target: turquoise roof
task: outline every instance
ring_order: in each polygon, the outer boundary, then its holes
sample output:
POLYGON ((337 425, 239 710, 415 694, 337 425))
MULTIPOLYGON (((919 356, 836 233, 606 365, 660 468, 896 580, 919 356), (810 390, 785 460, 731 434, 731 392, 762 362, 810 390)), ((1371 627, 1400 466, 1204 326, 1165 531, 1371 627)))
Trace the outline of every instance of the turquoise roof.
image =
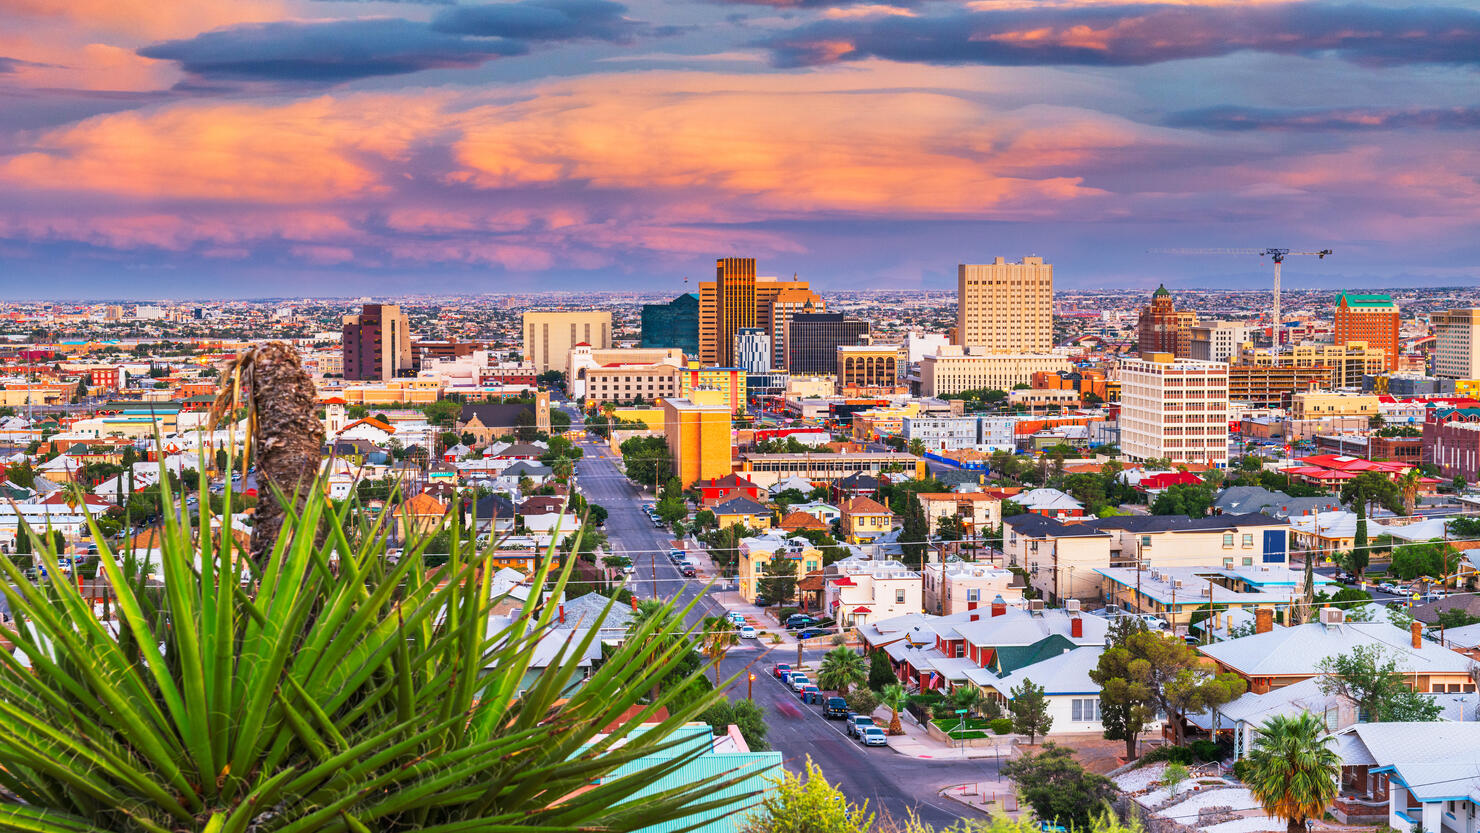
POLYGON ((1384 294, 1361 294, 1343 293, 1339 298, 1338 304, 1343 299, 1349 307, 1381 307, 1394 305, 1391 296, 1384 294))

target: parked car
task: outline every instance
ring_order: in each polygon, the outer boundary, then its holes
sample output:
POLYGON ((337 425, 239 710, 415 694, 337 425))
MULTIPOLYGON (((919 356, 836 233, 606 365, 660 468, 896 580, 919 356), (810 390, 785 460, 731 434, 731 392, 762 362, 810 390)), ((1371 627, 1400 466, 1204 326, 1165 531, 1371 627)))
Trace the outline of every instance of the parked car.
POLYGON ((849 717, 846 726, 847 732, 850 736, 857 735, 862 728, 875 726, 872 717, 865 715, 854 714, 849 717))
POLYGON ((859 734, 859 738, 865 746, 888 746, 887 737, 884 731, 878 727, 870 725, 861 729, 859 734))
POLYGON ((787 663, 778 663, 773 666, 773 675, 780 678, 791 670, 791 666, 787 663))
POLYGON ((727 619, 738 626, 746 624, 744 615, 737 612, 729 612, 725 615, 727 619))
POLYGON ((819 628, 810 628, 799 631, 797 634, 797 638, 803 640, 810 639, 825 635, 828 632, 819 628))
POLYGON ((846 719, 849 711, 846 701, 841 697, 828 697, 825 703, 824 714, 827 719, 846 719))
POLYGON ((786 624, 786 628, 798 628, 810 626, 816 622, 815 618, 806 614, 797 613, 788 617, 786 624))
POLYGON ((739 630, 739 637, 745 639, 755 639, 758 635, 756 628, 748 624, 740 627, 739 630))
POLYGON ((788 683, 792 688, 794 692, 799 692, 807 685, 811 684, 811 680, 803 673, 799 671, 791 674, 789 678, 788 683))
POLYGON ((766 597, 761 595, 757 595, 754 600, 754 604, 759 607, 764 608, 770 606, 770 600, 766 597))

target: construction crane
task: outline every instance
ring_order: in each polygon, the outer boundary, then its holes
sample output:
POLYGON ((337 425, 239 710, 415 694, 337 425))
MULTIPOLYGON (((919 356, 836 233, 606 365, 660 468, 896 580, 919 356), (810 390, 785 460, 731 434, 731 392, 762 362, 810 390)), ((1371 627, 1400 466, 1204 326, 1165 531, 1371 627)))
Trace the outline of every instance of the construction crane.
POLYGON ((1320 260, 1333 253, 1331 249, 1316 251, 1293 251, 1287 248, 1174 248, 1148 250, 1154 253, 1198 255, 1257 255, 1261 257, 1270 257, 1274 263, 1273 281, 1272 342, 1276 350, 1280 347, 1282 338, 1281 295, 1281 266, 1286 256, 1317 256, 1320 260))

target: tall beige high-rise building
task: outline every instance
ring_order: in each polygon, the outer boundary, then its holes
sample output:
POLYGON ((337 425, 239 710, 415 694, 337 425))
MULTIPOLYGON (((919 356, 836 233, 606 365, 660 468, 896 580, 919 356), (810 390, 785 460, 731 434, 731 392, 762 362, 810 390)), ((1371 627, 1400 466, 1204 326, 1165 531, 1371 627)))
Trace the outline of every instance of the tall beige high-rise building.
POLYGON ((1011 354, 1047 353, 1052 347, 1052 265, 1045 263, 1041 257, 1026 257, 1013 264, 998 256, 991 264, 958 266, 958 312, 956 339, 960 346, 984 348, 988 352, 1011 354))
POLYGON ((537 311, 526 311, 523 315, 523 343, 524 361, 534 364, 540 374, 555 369, 570 376, 569 357, 571 349, 582 342, 596 349, 605 349, 611 346, 612 315, 610 311, 587 310, 565 311, 537 311))
POLYGON ((1228 364, 1175 358, 1170 353, 1154 352, 1121 362, 1120 449, 1133 460, 1164 458, 1174 463, 1203 463, 1222 468, 1228 462, 1228 364))
POLYGON ((1435 376, 1457 379, 1480 379, 1480 308, 1462 308, 1433 314, 1430 319, 1435 338, 1433 358, 1435 376))

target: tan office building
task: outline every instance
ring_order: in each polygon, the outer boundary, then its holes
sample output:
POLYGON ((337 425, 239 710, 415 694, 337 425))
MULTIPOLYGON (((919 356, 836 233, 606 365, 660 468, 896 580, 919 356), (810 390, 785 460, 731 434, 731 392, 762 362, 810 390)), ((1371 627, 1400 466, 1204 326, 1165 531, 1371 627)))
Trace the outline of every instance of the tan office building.
POLYGON ((1456 379, 1480 379, 1480 308, 1464 308, 1433 314, 1430 319, 1435 339, 1433 356, 1435 376, 1456 379))
POLYGON ((1385 350, 1368 346, 1365 342, 1353 341, 1344 345, 1332 344, 1297 345, 1277 354, 1265 348, 1242 350, 1236 360, 1237 364, 1260 366, 1305 367, 1330 367, 1329 388, 1361 387, 1363 375, 1381 375, 1386 372, 1387 360, 1385 350))
POLYGON ((342 367, 346 380, 365 381, 388 381, 404 371, 411 371, 413 364, 408 319, 396 304, 364 304, 361 314, 345 316, 342 321, 342 367))
POLYGON ((985 348, 964 348, 953 345, 937 348, 937 354, 925 356, 920 364, 921 395, 929 397, 959 393, 966 390, 989 389, 1009 391, 1019 384, 1030 384, 1035 373, 1045 372, 1053 373, 1070 371, 1071 366, 1067 358, 1051 354, 1006 354, 986 352, 985 348))
POLYGON ((1379 414, 1379 399, 1376 395, 1343 393, 1327 391, 1298 393, 1293 396, 1290 411, 1291 418, 1296 420, 1315 419, 1337 416, 1349 417, 1353 416, 1370 418, 1379 414))
POLYGON ((534 365, 539 373, 558 370, 570 377, 569 353, 577 344, 585 343, 598 350, 611 347, 612 317, 610 311, 579 310, 575 311, 528 311, 523 314, 523 341, 524 361, 534 365))
POLYGON ((741 329, 762 328, 772 340, 773 368, 784 369, 786 324, 794 312, 825 312, 825 302, 811 291, 807 282, 797 280, 783 281, 767 276, 757 277, 755 258, 724 258, 716 260, 716 280, 699 283, 699 362, 705 366, 720 367, 735 367, 734 337, 741 329))
POLYGON ((1150 353, 1138 359, 1122 361, 1120 368, 1122 390, 1120 418, 1121 450, 1133 460, 1164 458, 1174 463, 1204 463, 1221 468, 1226 465, 1228 457, 1228 377, 1226 364, 1174 358, 1170 353, 1150 353))
POLYGON ((1013 264, 998 256, 991 264, 978 265, 958 264, 958 297, 957 344, 967 347, 978 347, 992 353, 1015 354, 1046 352, 1052 348, 1052 265, 1045 263, 1041 257, 1026 257, 1013 264))
POLYGON ((839 390, 859 392, 870 391, 891 392, 899 383, 899 345, 866 345, 862 346, 839 346, 836 351, 838 382, 839 390))

